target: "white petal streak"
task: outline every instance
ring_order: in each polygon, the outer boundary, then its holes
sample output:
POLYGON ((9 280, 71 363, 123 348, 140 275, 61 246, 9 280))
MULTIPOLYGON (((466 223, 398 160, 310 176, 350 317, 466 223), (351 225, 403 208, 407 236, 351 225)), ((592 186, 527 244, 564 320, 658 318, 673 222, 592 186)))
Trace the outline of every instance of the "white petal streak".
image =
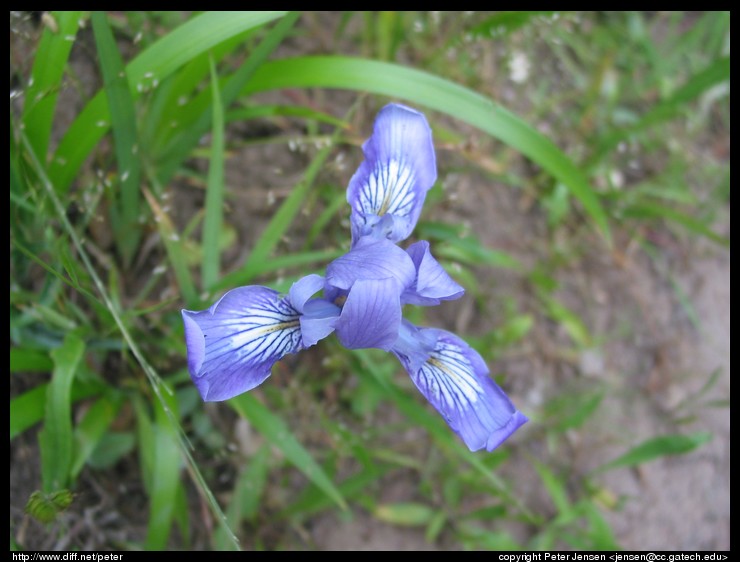
POLYGON ((270 360, 274 361, 301 348, 301 337, 298 313, 283 299, 276 301, 261 299, 250 307, 242 310, 221 321, 218 332, 223 334, 207 343, 207 351, 211 370, 217 369, 220 364, 248 363, 254 365, 270 360))
POLYGON ((414 189, 415 175, 412 168, 405 162, 393 159, 387 162, 378 162, 373 171, 368 177, 366 183, 362 186, 359 199, 361 212, 381 216, 387 213, 400 217, 407 216, 413 211, 415 195, 414 189))
POLYGON ((472 366, 467 358, 457 347, 440 342, 439 341, 437 347, 425 364, 420 369, 417 375, 419 383, 428 389, 430 401, 445 405, 447 410, 455 410, 462 414, 471 407, 484 392, 474 375, 472 366))

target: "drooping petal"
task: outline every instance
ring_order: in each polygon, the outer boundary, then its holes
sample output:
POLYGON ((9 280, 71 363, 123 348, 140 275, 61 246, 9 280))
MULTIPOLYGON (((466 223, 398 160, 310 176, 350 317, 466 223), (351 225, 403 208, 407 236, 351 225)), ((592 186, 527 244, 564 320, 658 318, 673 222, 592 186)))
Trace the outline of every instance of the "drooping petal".
POLYGON ((215 304, 205 311, 182 311, 188 356, 188 365, 191 376, 205 401, 216 401, 225 400, 256 387, 268 377, 273 364, 287 354, 297 352, 303 348, 298 310, 292 307, 288 300, 272 289, 259 286, 246 286, 229 291, 215 304))
POLYGON ((436 336, 436 343, 427 360, 419 368, 415 367, 407 354, 397 349, 392 350, 410 374, 414 383, 421 392, 439 412, 450 426, 462 439, 472 452, 483 448, 491 452, 529 419, 516 409, 508 397, 488 375, 488 368, 479 354, 454 334, 441 330, 422 328, 417 330, 419 335, 432 335, 436 336))
POLYGON ((396 281, 392 278, 386 279, 361 279, 356 281, 350 290, 340 316, 336 323, 336 332, 341 343, 348 349, 373 348, 378 348, 389 351, 397 339, 401 320, 401 306, 396 281))
POLYGON ((351 219, 353 244, 363 236, 386 237, 396 243, 407 238, 416 224, 427 192, 433 185, 437 177, 436 160, 430 127, 422 113, 399 104, 389 104, 380 111, 375 122, 373 134, 363 145, 365 159, 350 181, 346 198, 352 209, 351 219), (393 218, 389 221, 383 218, 389 215, 393 218))
POLYGON ((464 295, 464 288, 452 279, 449 275, 430 253, 428 241, 419 241, 409 246, 406 250, 413 262, 416 270, 416 280, 402 295, 402 303, 411 304, 426 306, 434 306, 445 300, 454 300, 464 295))
POLYGON ((370 280, 391 279, 395 280, 399 294, 413 283, 416 276, 416 272, 413 262, 406 252, 388 240, 364 237, 346 254, 335 260, 327 267, 326 275, 327 283, 335 289, 349 290, 357 280, 370 280))

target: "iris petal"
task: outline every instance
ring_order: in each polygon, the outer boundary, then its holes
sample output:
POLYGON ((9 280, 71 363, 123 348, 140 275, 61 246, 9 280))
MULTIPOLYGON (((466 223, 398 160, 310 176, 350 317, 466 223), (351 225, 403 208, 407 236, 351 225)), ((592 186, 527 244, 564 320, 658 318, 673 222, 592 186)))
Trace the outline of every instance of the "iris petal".
POLYGON ((352 209, 351 219, 353 243, 366 235, 387 238, 394 242, 400 242, 408 237, 416 224, 427 192, 433 185, 437 177, 436 161, 430 128, 423 114, 399 104, 389 104, 380 111, 376 119, 372 136, 363 145, 365 159, 350 181, 346 198, 352 209))
POLYGON ((454 300, 464 295, 464 288, 452 279, 432 255, 427 241, 419 241, 409 246, 406 250, 413 262, 416 269, 416 278, 412 286, 407 289, 402 296, 402 303, 411 304, 426 306, 434 306, 445 300, 454 300))
POLYGON ((338 306, 324 299, 313 299, 305 304, 303 313, 300 318, 300 322, 303 344, 306 347, 310 347, 333 332, 341 310, 338 306))
POLYGON ((357 280, 375 280, 392 278, 396 281, 398 295, 411 285, 416 277, 416 273, 413 262, 406 252, 388 240, 363 237, 348 253, 332 262, 327 268, 326 276, 327 282, 331 287, 338 289, 349 290, 357 280))
POLYGON ((324 287, 324 278, 316 274, 310 274, 302 278, 293 284, 289 292, 289 297, 290 303, 294 309, 300 313, 304 313, 304 306, 311 297, 324 287))
POLYGON ((214 305, 203 311, 182 311, 188 355, 188 365, 191 376, 205 401, 216 401, 225 400, 258 386, 269 376, 272 365, 288 353, 295 353, 303 348, 298 310, 293 308, 288 300, 272 289, 258 286, 246 286, 229 291, 214 305))
POLYGON ((340 316, 336 323, 336 332, 341 343, 348 349, 377 348, 389 351, 398 338, 399 328, 401 321, 401 308, 399 295, 395 279, 390 278, 381 280, 365 279, 356 281, 351 289, 344 305, 340 316))
POLYGON ((422 328, 418 330, 419 337, 433 334, 436 338, 436 345, 426 361, 419 367, 415 367, 406 353, 394 348, 394 352, 407 370, 416 386, 443 417, 450 426, 462 439, 472 452, 483 448, 491 452, 528 420, 523 414, 516 409, 508 397, 488 375, 488 368, 479 354, 454 334, 441 330, 422 328))

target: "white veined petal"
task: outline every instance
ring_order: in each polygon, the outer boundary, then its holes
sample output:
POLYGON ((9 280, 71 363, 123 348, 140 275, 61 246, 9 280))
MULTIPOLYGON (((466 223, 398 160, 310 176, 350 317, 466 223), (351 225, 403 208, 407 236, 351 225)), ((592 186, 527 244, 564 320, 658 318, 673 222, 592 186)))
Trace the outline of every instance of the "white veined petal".
POLYGON ((406 163, 394 159, 387 162, 377 162, 373 170, 361 187, 358 199, 359 206, 356 210, 366 215, 373 215, 382 216, 386 214, 390 214, 400 217, 408 217, 413 211, 416 194, 414 190, 415 177, 412 167, 406 163))
POLYGON ((402 344, 392 349, 409 373, 416 386, 444 418, 449 425, 462 439, 472 452, 481 449, 494 450, 528 419, 516 409, 509 398, 488 375, 488 369, 480 355, 457 336, 448 332, 429 328, 413 329, 402 330, 402 344), (426 359, 412 358, 412 352, 416 349, 422 351, 427 348, 426 359), (431 348, 429 339, 436 342, 431 348))
POLYGON ((232 290, 208 310, 198 312, 183 311, 189 368, 192 378, 205 400, 225 400, 257 386, 269 376, 272 365, 287 354, 296 352, 303 348, 299 314, 288 301, 276 292, 265 287, 250 286, 232 290))

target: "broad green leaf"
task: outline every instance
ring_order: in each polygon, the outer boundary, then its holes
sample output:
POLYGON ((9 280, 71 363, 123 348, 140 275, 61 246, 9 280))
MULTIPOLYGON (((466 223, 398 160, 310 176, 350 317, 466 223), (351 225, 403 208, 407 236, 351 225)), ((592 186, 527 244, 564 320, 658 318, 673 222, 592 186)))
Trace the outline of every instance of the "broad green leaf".
POLYGON ((245 94, 275 89, 316 87, 346 89, 369 92, 407 100, 448 114, 474 126, 521 152, 567 186, 608 240, 610 236, 606 215, 593 188, 576 164, 547 138, 502 106, 476 92, 432 74, 395 64, 364 59, 340 56, 306 56, 267 62, 261 67, 247 86, 245 94))
POLYGON ((711 440, 712 434, 708 432, 698 432, 688 435, 677 434, 662 436, 650 439, 634 447, 623 455, 604 465, 596 470, 601 471, 611 470, 615 468, 628 467, 651 461, 664 456, 683 454, 690 452, 711 440))
POLYGON ((70 332, 66 337, 61 347, 54 350, 51 355, 55 365, 51 381, 47 390, 44 429, 38 434, 41 453, 43 489, 48 493, 65 488, 69 482, 73 451, 73 443, 71 411, 71 388, 74 377, 85 350, 85 343, 78 337, 70 332))
POLYGON ((342 509, 347 507, 342 495, 325 472, 306 449, 300 444, 282 418, 272 412, 251 394, 245 393, 230 400, 229 405, 235 409, 237 413, 252 424, 273 445, 280 449, 288 460, 302 472, 342 509))

